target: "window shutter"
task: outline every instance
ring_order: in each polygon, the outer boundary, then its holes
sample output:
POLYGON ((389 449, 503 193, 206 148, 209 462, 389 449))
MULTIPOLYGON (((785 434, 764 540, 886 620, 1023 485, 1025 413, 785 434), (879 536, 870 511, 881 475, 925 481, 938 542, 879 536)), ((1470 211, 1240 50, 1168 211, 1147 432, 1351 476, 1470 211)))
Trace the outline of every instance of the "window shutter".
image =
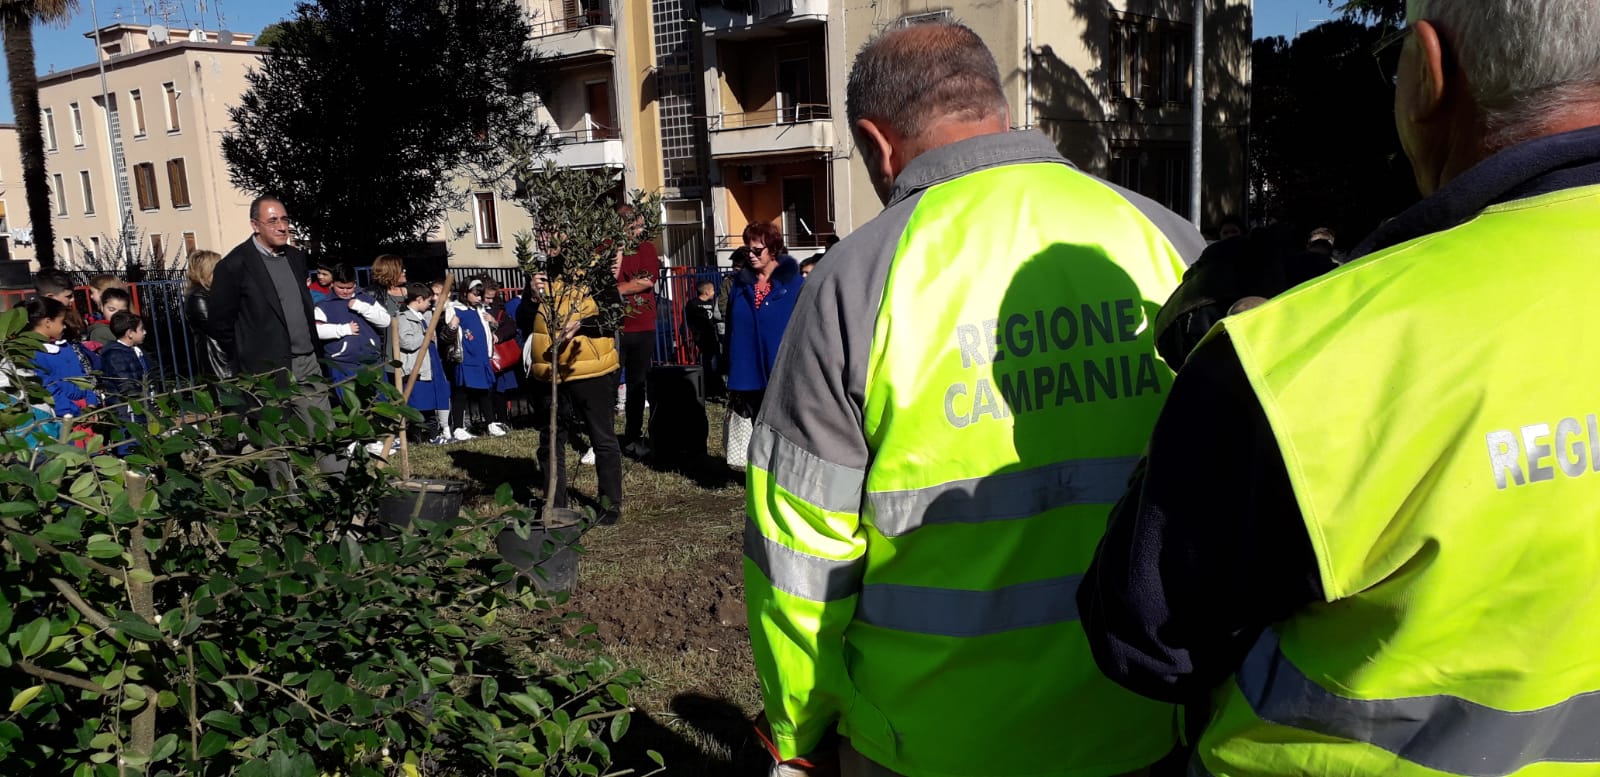
POLYGON ((167 173, 169 180, 169 189, 171 201, 174 207, 187 207, 191 204, 187 187, 185 161, 181 158, 175 158, 167 161, 167 173))

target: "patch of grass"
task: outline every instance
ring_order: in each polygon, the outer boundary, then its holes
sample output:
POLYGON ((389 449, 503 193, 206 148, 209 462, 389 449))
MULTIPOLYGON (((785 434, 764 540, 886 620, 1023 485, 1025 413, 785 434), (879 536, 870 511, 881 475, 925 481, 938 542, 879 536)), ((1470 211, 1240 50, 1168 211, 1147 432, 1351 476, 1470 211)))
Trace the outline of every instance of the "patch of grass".
MULTIPOLYGON (((599 628, 599 636, 609 653, 647 677, 632 699, 640 713, 618 754, 618 767, 651 771, 642 751, 655 748, 668 759, 667 774, 710 776, 760 774, 769 760, 751 734, 750 722, 760 710, 761 702, 745 624, 741 552, 745 494, 742 474, 727 470, 721 448, 722 408, 711 404, 708 460, 666 468, 625 458, 623 470, 624 515, 616 527, 596 527, 585 536, 578 583, 563 611, 580 611, 599 628)), ((509 483, 521 503, 541 502, 545 483, 535 430, 519 430, 505 436, 440 446, 412 445, 410 455, 414 475, 468 481, 468 507, 494 510, 493 495, 501 483, 509 483)), ((595 468, 579 464, 579 452, 569 448, 564 453, 575 506, 596 495, 595 468)))

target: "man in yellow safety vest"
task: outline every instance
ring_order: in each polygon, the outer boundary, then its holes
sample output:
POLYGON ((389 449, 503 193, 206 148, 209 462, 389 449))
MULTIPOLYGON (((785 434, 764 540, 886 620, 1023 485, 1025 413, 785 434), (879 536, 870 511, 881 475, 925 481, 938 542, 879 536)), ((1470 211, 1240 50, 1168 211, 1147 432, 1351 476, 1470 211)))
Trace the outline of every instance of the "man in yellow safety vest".
POLYGON ((1077 171, 1038 132, 1012 132, 998 67, 982 41, 964 25, 940 22, 896 27, 862 49, 848 80, 848 112, 857 146, 887 210, 835 246, 806 282, 782 345, 750 448, 746 576, 750 626, 779 772, 808 772, 826 738, 840 731, 844 774, 989 777, 1048 775, 1100 777, 1140 770, 1167 754, 1174 742, 1174 709, 1116 688, 1095 669, 1076 616, 1072 594, 1170 385, 1171 372, 1155 356, 1150 321, 1202 244, 1196 229, 1154 203, 1077 171))
POLYGON ((1396 80, 1396 124, 1425 199, 1368 237, 1345 266, 1224 321, 1188 357, 1156 426, 1143 467, 1116 511, 1078 597, 1097 662, 1117 682, 1154 700, 1189 702, 1211 696, 1192 772, 1227 777, 1262 775, 1600 775, 1600 589, 1594 578, 1600 566, 1600 338, 1591 322, 1600 265, 1600 9, 1592 0, 1411 0, 1396 80))

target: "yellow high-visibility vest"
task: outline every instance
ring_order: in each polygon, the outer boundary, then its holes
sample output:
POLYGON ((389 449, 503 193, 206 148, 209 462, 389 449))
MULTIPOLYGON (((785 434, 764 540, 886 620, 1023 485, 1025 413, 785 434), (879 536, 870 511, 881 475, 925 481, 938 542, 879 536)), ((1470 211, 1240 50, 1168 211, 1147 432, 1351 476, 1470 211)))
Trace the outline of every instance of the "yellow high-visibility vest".
POLYGON ((1600 272, 1600 187, 1586 187, 1495 205, 1465 224, 1369 256, 1223 324, 1272 426, 1315 551, 1326 600, 1269 629, 1219 698, 1217 710, 1200 743, 1200 766, 1218 777, 1257 775, 1600 775, 1600 402, 1600 338, 1592 322, 1600 272))

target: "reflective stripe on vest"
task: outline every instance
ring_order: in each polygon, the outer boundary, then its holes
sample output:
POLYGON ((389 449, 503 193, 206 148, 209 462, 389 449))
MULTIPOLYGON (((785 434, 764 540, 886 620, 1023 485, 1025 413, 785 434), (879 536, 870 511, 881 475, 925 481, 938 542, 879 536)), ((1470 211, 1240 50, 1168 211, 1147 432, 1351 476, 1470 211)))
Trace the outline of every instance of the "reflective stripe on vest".
POLYGON ((1466 223, 1364 258, 1221 323, 1272 428, 1313 548, 1327 602, 1309 605, 1280 623, 1219 696, 1215 714, 1198 747, 1207 768, 1220 775, 1338 774, 1348 776, 1600 775, 1600 602, 1593 576, 1600 563, 1600 478, 1555 476, 1585 451, 1582 417, 1600 410, 1593 388, 1600 380, 1591 326, 1550 324, 1568 311, 1588 310, 1600 257, 1600 186, 1497 204, 1466 223))
POLYGON ((955 523, 982 523, 1029 518, 1060 507, 1114 503, 1121 498, 1138 456, 1068 460, 1021 472, 952 481, 924 488, 901 491, 868 493, 866 500, 874 523, 886 537, 900 537, 927 525, 955 523))
POLYGON ((1444 772, 1472 777, 1502 777, 1531 764, 1545 761, 1600 763, 1600 692, 1583 693, 1541 709, 1514 712, 1495 709, 1454 696, 1441 695, 1388 699, 1354 699, 1332 693, 1305 676, 1279 649, 1278 635, 1270 629, 1264 632, 1237 673, 1237 685, 1259 718, 1274 724, 1374 745, 1412 763, 1444 772))
POLYGON ((1082 575, 1071 575, 983 591, 885 584, 867 585, 861 592, 856 615, 857 621, 879 627, 930 635, 961 637, 984 636, 1078 620, 1076 593, 1082 575))

